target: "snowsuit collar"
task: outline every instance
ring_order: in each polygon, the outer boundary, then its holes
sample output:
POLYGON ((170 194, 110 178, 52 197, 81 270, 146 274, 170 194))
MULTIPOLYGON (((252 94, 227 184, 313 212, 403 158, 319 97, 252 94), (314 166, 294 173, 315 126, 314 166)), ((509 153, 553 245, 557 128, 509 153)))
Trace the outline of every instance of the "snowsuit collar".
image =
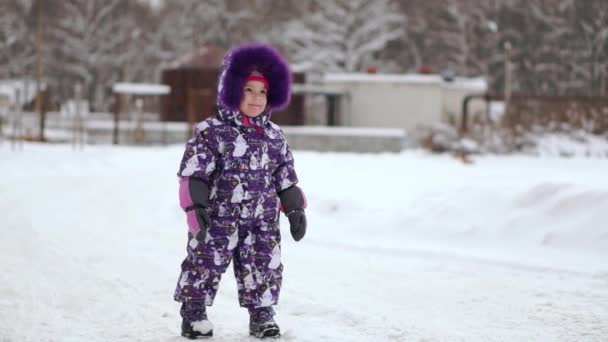
POLYGON ((242 113, 238 110, 232 110, 225 107, 221 105, 218 105, 218 115, 221 120, 235 124, 239 127, 255 127, 259 134, 263 133, 263 128, 269 121, 271 115, 271 111, 267 109, 260 116, 253 118, 248 117, 242 113))

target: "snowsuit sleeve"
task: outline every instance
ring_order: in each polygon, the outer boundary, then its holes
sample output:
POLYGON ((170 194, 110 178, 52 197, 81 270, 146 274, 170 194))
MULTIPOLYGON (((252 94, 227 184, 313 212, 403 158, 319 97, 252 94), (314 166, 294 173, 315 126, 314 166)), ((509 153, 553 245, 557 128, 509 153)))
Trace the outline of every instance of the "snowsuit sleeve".
POLYGON ((294 165, 294 159, 290 150, 290 148, 284 136, 280 152, 278 164, 277 168, 273 174, 273 180, 276 191, 278 193, 298 183, 298 180, 294 165))
POLYGON ((180 177, 195 177, 200 179, 211 188, 214 171, 216 170, 216 163, 219 152, 219 138, 214 132, 213 127, 209 125, 205 120, 196 127, 194 137, 188 141, 182 158, 178 175, 180 177))

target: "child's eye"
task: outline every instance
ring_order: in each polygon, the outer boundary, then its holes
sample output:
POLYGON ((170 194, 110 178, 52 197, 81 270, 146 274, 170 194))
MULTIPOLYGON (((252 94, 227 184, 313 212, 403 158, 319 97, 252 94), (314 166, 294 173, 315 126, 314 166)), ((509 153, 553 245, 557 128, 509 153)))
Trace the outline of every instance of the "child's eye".
POLYGON ((252 88, 247 87, 243 90, 246 92, 252 92, 252 88))
POLYGON ((264 89, 260 91, 261 94, 265 94, 268 92, 264 89))

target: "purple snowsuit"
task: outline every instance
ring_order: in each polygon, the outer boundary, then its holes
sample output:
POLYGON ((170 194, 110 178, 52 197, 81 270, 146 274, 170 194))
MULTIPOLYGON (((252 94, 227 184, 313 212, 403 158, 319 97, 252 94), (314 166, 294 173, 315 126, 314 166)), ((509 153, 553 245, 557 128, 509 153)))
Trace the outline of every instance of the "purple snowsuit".
POLYGON ((190 301, 201 302, 208 306, 212 305, 222 275, 232 259, 238 290, 239 304, 244 307, 270 306, 277 303, 282 281, 281 246, 281 237, 279 229, 279 199, 277 193, 290 187, 298 182, 290 149, 280 128, 269 120, 270 110, 255 118, 244 118, 240 111, 224 107, 220 102, 217 114, 197 124, 194 138, 188 141, 178 174, 181 178, 180 201, 184 209, 193 203, 188 197, 186 177, 198 177, 209 186, 210 191, 208 208, 211 220, 204 243, 199 243, 194 237, 197 230, 195 216, 188 217, 190 229, 187 256, 181 266, 182 272, 173 297, 180 302, 190 301))

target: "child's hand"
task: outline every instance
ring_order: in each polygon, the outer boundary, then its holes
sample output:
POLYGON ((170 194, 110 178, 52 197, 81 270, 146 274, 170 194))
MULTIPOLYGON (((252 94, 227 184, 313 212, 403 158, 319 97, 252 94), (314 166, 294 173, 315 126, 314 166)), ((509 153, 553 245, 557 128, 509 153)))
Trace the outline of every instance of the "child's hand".
POLYGON ((295 241, 301 240, 304 236, 306 232, 306 225, 307 225, 305 213, 303 209, 296 209, 287 214, 290 224, 290 230, 291 234, 295 241))

